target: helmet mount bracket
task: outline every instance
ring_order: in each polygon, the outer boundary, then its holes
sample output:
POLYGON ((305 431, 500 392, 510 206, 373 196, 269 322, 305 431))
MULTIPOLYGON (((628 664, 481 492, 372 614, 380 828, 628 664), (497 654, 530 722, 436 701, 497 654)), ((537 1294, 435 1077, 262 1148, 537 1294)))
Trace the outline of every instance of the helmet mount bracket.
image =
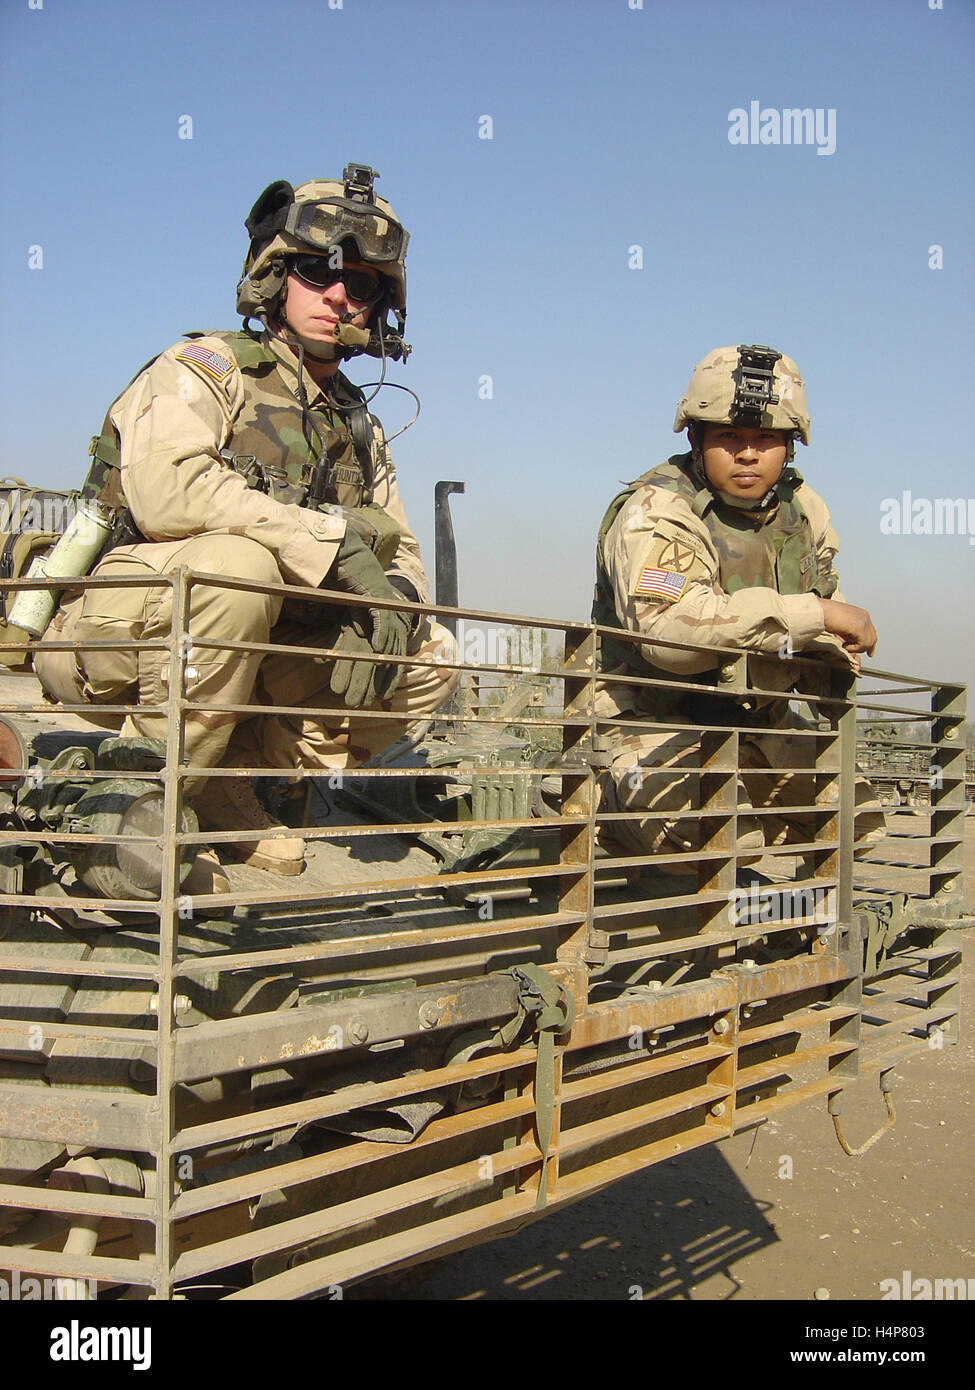
POLYGON ((348 163, 343 172, 343 180, 346 199, 372 204, 375 204, 374 183, 375 179, 382 176, 368 165, 348 163))
POLYGON ((772 389, 774 382, 774 369, 782 354, 770 348, 759 345, 740 345, 739 350, 739 360, 733 375, 735 390, 732 412, 733 424, 761 428, 767 407, 779 404, 779 396, 772 389))

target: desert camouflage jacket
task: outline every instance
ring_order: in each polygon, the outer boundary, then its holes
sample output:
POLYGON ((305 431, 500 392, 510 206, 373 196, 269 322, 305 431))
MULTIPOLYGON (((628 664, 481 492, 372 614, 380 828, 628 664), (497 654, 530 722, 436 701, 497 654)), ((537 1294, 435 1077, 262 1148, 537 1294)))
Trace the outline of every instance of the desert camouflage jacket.
MULTIPOLYGON (((842 645, 826 632, 818 596, 840 598, 834 560, 839 545, 824 500, 791 468, 782 476, 776 505, 760 512, 732 509, 694 479, 689 454, 675 457, 646 474, 615 497, 604 519, 598 540, 595 621, 628 629, 649 639, 641 645, 605 642, 603 669, 610 672, 659 670, 689 677, 714 669, 718 659, 710 654, 660 645, 669 641, 738 648, 771 655, 817 648, 842 660, 842 645)), ((761 662, 762 672, 781 689, 782 663, 761 662)))
MULTIPOLYGON (((279 500, 255 488, 221 456, 221 452, 260 454, 262 432, 271 452, 293 450, 303 464, 308 450, 298 398, 297 359, 288 347, 269 334, 261 334, 256 353, 239 333, 200 334, 167 349, 143 370, 110 408, 108 418, 117 433, 122 493, 142 534, 151 541, 174 540, 206 532, 241 535, 254 539, 273 553, 285 581, 318 587, 329 572, 346 528, 342 516, 279 500)), ((304 384, 310 410, 315 413, 340 480, 339 502, 347 507, 373 501, 390 515, 401 535, 389 573, 407 577, 424 601, 430 593, 418 546, 405 513, 389 451, 379 424, 373 419, 371 479, 362 480, 342 416, 331 410, 328 398, 305 371, 304 384)), ((281 459, 258 456, 261 464, 279 465, 281 459)))

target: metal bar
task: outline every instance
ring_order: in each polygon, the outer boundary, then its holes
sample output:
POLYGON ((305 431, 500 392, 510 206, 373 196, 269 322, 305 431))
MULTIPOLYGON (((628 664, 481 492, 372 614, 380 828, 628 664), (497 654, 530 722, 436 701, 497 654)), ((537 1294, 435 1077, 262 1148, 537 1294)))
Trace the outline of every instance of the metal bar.
POLYGON ((857 1007, 850 1005, 836 1005, 822 1008, 811 1008, 788 1014, 774 1022, 753 1026, 746 1026, 739 1032, 739 1044, 741 1048, 793 1033, 799 1033, 817 1026, 845 1021, 857 1014, 857 1007))
POLYGON ((461 1065, 445 1066, 387 1081, 344 1088, 338 1092, 279 1106, 272 1106, 260 1112, 189 1127, 176 1133, 172 1142, 174 1153, 181 1153, 254 1135, 297 1124, 302 1125, 364 1105, 377 1104, 500 1072, 535 1061, 535 1048, 523 1048, 510 1053, 492 1054, 461 1065))
MULTIPOLYGON (((377 837, 438 832, 457 832, 464 828, 464 822, 425 820, 416 822, 363 825, 344 825, 303 829, 303 839, 314 843, 320 840, 377 837)), ((586 819, 575 815, 539 818, 485 819, 476 821, 479 830, 525 830, 541 833, 559 826, 580 826, 584 829, 588 823, 586 819)), ((253 831, 199 832, 181 832, 176 838, 178 844, 248 843, 261 839, 274 837, 267 829, 253 831)), ((106 837, 104 843, 116 842, 106 837)), ((77 837, 89 841, 91 837, 77 837)))
POLYGON ((737 1086, 739 1091, 751 1089, 781 1076, 788 1077, 790 1073, 818 1061, 828 1061, 856 1050, 856 1043, 852 1041, 833 1040, 819 1046, 792 1053, 763 1062, 750 1064, 743 1061, 739 1063, 737 1086))
POLYGON ((722 1062, 730 1054, 727 1046, 701 1041, 677 1051, 673 1050, 641 1061, 637 1052, 620 1054, 627 1059, 614 1066, 601 1069, 591 1075, 575 1077, 563 1082, 563 1107, 568 1108, 573 1102, 601 1095, 612 1090, 636 1085, 650 1078, 655 1078, 678 1071, 704 1068, 711 1069, 713 1064, 722 1062))
MULTIPOLYGON (((406 1152, 403 1145, 363 1141, 340 1149, 270 1166, 185 1190, 177 1199, 173 1209, 174 1219, 183 1219, 220 1206, 251 1199, 264 1193, 289 1188, 344 1172, 365 1170, 371 1165, 396 1158, 406 1152)), ((527 1115, 533 1110, 533 1101, 527 1096, 503 1101, 434 1120, 409 1146, 409 1152, 446 1146, 459 1138, 477 1135, 479 1131, 491 1129, 512 1118, 527 1115)), ((430 1156, 431 1169, 437 1158, 430 1156)))
MULTIPOLYGON (((45 1037, 60 1038, 96 1039, 105 1043, 119 1046, 127 1054, 124 1044, 134 1043, 141 1047, 153 1048, 156 1034, 154 1028, 140 1029, 55 1022, 45 1019, 42 1024, 45 1037)), ((15 1018, 0 1014, 0 1037, 5 1047, 25 1051, 32 1050, 29 1038, 29 1031, 36 1021, 26 1017, 15 1018)))
POLYGON ((569 1037, 569 1050, 626 1037, 631 1026, 649 1032, 668 1024, 694 1019, 708 1019, 726 1013, 741 1003, 799 993, 837 982, 848 977, 849 963, 840 957, 820 955, 806 957, 749 969, 718 970, 709 979, 669 989, 648 991, 646 997, 638 1000, 630 996, 604 1004, 591 1004, 586 1016, 576 1021, 569 1037))
POLYGON ((173 1135, 176 1129, 176 1059, 174 970, 178 951, 178 898, 180 890, 180 862, 176 839, 182 806, 182 784, 176 771, 183 759, 185 732, 185 671, 189 640, 188 625, 190 586, 184 566, 174 572, 168 677, 171 707, 166 734, 166 767, 164 775, 164 826, 161 869, 161 899, 159 909, 159 945, 158 1028, 156 1074, 158 1130, 154 1150, 157 1160, 155 1190, 156 1212, 154 1285, 157 1298, 170 1298, 173 1286, 172 1268, 175 1261, 171 1208, 176 1195, 175 1165, 171 1153, 173 1135))
POLYGON ((518 918, 493 920, 488 927, 479 918, 476 924, 407 930, 321 942, 314 945, 180 958, 176 968, 179 978, 207 975, 217 970, 249 969, 272 965, 311 963, 333 959, 344 960, 362 955, 439 944, 454 944, 475 940, 488 946, 505 937, 541 929, 557 929, 586 919, 583 914, 554 913, 518 918))
POLYGON ((108 1257, 71 1255, 27 1247, 0 1245, 0 1254, 5 1269, 64 1277, 91 1279, 106 1283, 148 1285, 151 1281, 146 1264, 135 1260, 108 1257))
MULTIPOLYGON (((329 900, 360 898, 373 899, 388 896, 401 896, 413 889, 442 888, 449 886, 472 885, 493 882, 522 882, 529 873, 532 879, 554 878, 585 873, 585 866, 557 865, 532 865, 530 871, 526 868, 489 869, 459 873, 426 875, 414 878, 364 881, 351 884, 333 885, 327 895, 329 900)), ((297 906, 321 903, 325 896, 320 889, 297 892, 282 887, 278 892, 218 894, 209 895, 203 900, 209 907, 216 908, 287 901, 297 906)), ((57 899, 58 905, 65 906, 64 899, 57 899)), ((104 906, 104 900, 96 900, 97 905, 104 906)))
MULTIPOLYGON (((922 720, 929 720, 931 716, 931 710, 923 707, 897 707, 896 713, 897 718, 905 721, 922 720)), ((864 702, 858 704, 858 709, 875 711, 893 717, 895 712, 890 710, 888 706, 864 702)))
MULTIPOLYGON (((0 1206, 30 1210, 66 1213, 72 1215, 88 1215, 120 1217, 129 1217, 134 1220, 153 1221, 153 1204, 145 1198, 130 1197, 111 1192, 99 1193, 77 1190, 65 1191, 51 1188, 3 1183, 0 1187, 0 1206)), ((3 1262, 4 1245, 0 1244, 0 1267, 3 1262)))
MULTIPOLYGON (((56 956, 37 956, 31 959, 0 954, 0 971, 18 973, 64 975, 72 977, 85 977, 115 979, 139 979, 155 981, 158 973, 155 967, 134 964, 97 962, 56 956)), ((5 901, 4 895, 0 895, 0 905, 5 901)))
POLYGON ((119 1092, 97 1095, 82 1087, 32 1086, 0 1083, 0 1136, 17 1138, 26 1137, 75 1145, 146 1152, 154 1152, 155 1100, 119 1092))
MULTIPOLYGON (((496 767, 472 763, 465 768, 453 771, 448 767, 358 767, 341 771, 344 779, 350 782, 372 779, 387 780, 430 779, 469 786, 473 778, 482 781, 494 779, 537 779, 553 770, 541 770, 533 766, 518 767, 510 765, 496 767)), ((238 777, 275 779, 286 773, 299 781, 328 778, 340 771, 263 767, 210 768, 188 765, 179 769, 181 777, 208 776, 218 779, 233 779, 238 777)), ((573 765, 562 762, 555 771, 560 776, 566 772, 584 775, 587 767, 582 763, 573 765)), ((131 775, 140 778, 150 775, 139 773, 131 775)), ((498 723, 503 721, 496 719, 485 722, 498 723)), ((104 773, 89 775, 104 777, 104 773)))
POLYGON ((209 1022, 179 1029, 176 1034, 174 1080, 194 1080, 255 1067, 287 1064, 308 1056, 352 1050, 385 1041, 419 1036, 439 1028, 452 1028, 512 1017, 517 1007, 519 987, 513 976, 493 975, 484 979, 350 999, 345 1002, 209 1022))
MULTIPOLYGON (((856 722, 856 706, 851 700, 838 719, 837 730, 839 735, 841 771, 838 813, 839 850, 821 864, 822 872, 836 875, 839 881, 837 910, 839 922, 850 925, 852 918, 853 867, 853 846, 855 830, 856 722)), ((855 691, 854 674, 836 671, 832 679, 846 697, 851 697, 855 691)), ((823 834, 830 833, 824 824, 823 834)))
POLYGON ((477 1157, 451 1168, 391 1187, 380 1193, 358 1198, 287 1220, 181 1254, 177 1260, 175 1278, 182 1280, 291 1247, 301 1247, 329 1235, 350 1232, 378 1221, 385 1215, 419 1204, 426 1204, 492 1185, 495 1174, 500 1175, 539 1157, 538 1147, 528 1141, 517 1149, 492 1155, 492 1178, 479 1177, 480 1162, 477 1157))

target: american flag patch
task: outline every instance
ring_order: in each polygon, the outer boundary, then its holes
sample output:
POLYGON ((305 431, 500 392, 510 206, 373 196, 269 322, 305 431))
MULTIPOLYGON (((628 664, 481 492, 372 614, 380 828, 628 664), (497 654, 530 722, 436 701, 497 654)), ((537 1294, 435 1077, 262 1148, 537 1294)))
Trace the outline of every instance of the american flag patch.
POLYGON ((232 370, 235 363, 196 343, 191 343, 181 347, 176 354, 176 360, 196 362, 220 383, 232 370))
POLYGON ((675 602, 680 596, 686 583, 687 576, 676 572, 645 566, 634 590, 635 595, 655 595, 675 602))

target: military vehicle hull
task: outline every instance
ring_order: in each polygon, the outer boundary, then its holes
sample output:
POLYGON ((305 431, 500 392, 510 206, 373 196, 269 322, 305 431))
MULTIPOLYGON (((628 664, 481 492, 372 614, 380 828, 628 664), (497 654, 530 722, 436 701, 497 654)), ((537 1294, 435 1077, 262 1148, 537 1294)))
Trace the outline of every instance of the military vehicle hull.
MULTIPOLYGON (((113 783, 153 784, 161 801, 158 834, 137 819, 124 834, 87 820, 64 789, 106 782, 89 707, 51 707, 26 675, 6 687, 0 917, 0 1269, 69 1280, 100 1296, 335 1297, 346 1285, 503 1235, 653 1164, 753 1127, 790 1105, 819 1102, 842 1136, 841 1094, 857 1078, 883 1076, 918 1048, 956 1041, 964 794, 964 689, 874 672, 881 709, 905 709, 924 725, 943 771, 926 822, 853 854, 857 698, 849 675, 796 661, 798 687, 811 672, 815 782, 812 841, 771 850, 772 858, 803 855, 801 877, 784 885, 750 870, 738 848, 740 700, 757 697, 742 653, 722 653, 728 720, 701 728, 700 850, 641 856, 612 848, 598 793, 613 721, 596 717, 598 628, 453 609, 469 625, 549 632, 542 670, 503 660, 459 662, 482 693, 531 679, 540 694, 516 715, 488 697, 469 701, 428 732, 457 754, 357 770, 356 784, 411 781, 422 819, 341 802, 342 777, 308 779, 308 798, 266 769, 239 769, 305 827, 308 866, 288 881, 228 861, 229 892, 194 896, 181 888, 195 846, 231 849, 235 835, 202 831, 183 812, 182 727, 197 705, 184 693, 180 621, 172 632, 168 734, 159 766, 111 767, 113 783), (126 898, 92 888, 88 869, 97 854, 154 865, 159 888, 126 898)), ((174 613, 186 613, 189 588, 216 580, 182 570, 172 577, 174 613)))

